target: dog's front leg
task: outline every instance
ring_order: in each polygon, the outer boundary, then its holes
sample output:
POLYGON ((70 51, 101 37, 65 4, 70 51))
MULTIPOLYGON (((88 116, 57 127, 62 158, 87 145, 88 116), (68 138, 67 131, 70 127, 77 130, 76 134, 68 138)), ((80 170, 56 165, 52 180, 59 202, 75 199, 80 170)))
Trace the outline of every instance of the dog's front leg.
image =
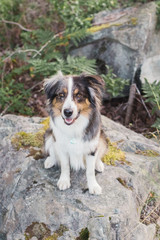
POLYGON ((101 188, 97 182, 95 176, 95 167, 96 157, 96 153, 95 156, 91 154, 86 156, 86 170, 87 182, 89 190, 90 195, 91 194, 95 194, 97 195, 101 194, 102 191, 101 188))
POLYGON ((60 153, 59 157, 60 161, 61 169, 61 174, 59 179, 57 185, 60 190, 64 190, 68 188, 70 188, 70 170, 69 157, 65 155, 67 154, 60 153))

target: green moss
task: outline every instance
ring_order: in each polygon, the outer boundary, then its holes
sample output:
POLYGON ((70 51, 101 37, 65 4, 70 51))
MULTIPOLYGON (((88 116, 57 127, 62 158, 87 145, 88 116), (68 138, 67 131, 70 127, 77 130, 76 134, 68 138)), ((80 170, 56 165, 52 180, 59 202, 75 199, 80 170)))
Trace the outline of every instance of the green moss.
POLYGON ((62 236, 65 231, 68 231, 68 229, 65 225, 61 224, 58 230, 55 231, 56 234, 58 234, 58 236, 62 236))
POLYGON ((136 153, 137 154, 146 156, 151 157, 156 157, 160 156, 160 154, 157 152, 153 150, 147 150, 141 151, 143 150, 137 150, 136 153))
POLYGON ((130 19, 131 24, 135 26, 138 24, 138 19, 133 17, 130 19))
POLYGON ((108 138, 107 140, 108 145, 108 149, 107 153, 102 159, 103 162, 108 165, 112 165, 114 166, 117 164, 114 162, 118 161, 122 163, 125 163, 130 164, 126 159, 125 152, 124 152, 120 149, 117 147, 117 143, 113 142, 111 142, 108 138))
POLYGON ((58 230, 56 230, 51 236, 51 232, 50 230, 45 223, 34 222, 29 226, 27 227, 24 234, 25 238, 25 240, 29 240, 34 236, 38 238, 38 239, 49 240, 57 240, 58 238, 58 237, 62 236, 65 231, 68 231, 68 228, 65 226, 61 224, 58 230))
MULTIPOLYGON (((38 238, 39 239, 45 239, 45 238, 50 236, 51 232, 49 228, 47 227, 45 223, 33 222, 32 224, 27 227, 24 234, 25 238, 25 240, 29 240, 34 236, 38 238)), ((55 238, 54 240, 56 240, 55 238)))
POLYGON ((55 233, 54 234, 44 239, 45 240, 57 240, 59 236, 57 235, 59 234, 55 233))
POLYGON ((79 234, 80 234, 79 237, 76 238, 76 240, 88 240, 89 238, 89 233, 88 228, 83 228, 79 234))
POLYGON ((18 150, 21 148, 37 147, 40 148, 43 146, 43 138, 46 130, 49 126, 49 118, 46 118, 45 120, 40 123, 44 126, 42 128, 35 133, 27 133, 23 131, 17 133, 12 137, 11 141, 14 147, 18 150))

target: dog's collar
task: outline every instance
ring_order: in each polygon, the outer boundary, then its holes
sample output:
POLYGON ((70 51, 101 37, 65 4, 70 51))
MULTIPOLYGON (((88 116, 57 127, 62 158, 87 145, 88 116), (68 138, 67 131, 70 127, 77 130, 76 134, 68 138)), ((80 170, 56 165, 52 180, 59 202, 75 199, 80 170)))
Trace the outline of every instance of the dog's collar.
POLYGON ((78 141, 74 138, 70 139, 70 141, 71 144, 76 144, 77 142, 78 141))

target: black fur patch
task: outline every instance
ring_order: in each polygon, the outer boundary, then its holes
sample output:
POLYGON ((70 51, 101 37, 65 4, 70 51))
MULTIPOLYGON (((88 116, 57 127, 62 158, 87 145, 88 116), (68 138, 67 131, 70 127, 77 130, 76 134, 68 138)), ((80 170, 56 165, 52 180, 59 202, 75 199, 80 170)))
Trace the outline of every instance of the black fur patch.
POLYGON ((45 133, 44 138, 45 140, 51 136, 51 134, 55 143, 56 141, 56 139, 54 135, 52 130, 49 128, 48 128, 45 133))
POLYGON ((90 152, 88 155, 95 156, 97 149, 96 147, 95 151, 90 152))

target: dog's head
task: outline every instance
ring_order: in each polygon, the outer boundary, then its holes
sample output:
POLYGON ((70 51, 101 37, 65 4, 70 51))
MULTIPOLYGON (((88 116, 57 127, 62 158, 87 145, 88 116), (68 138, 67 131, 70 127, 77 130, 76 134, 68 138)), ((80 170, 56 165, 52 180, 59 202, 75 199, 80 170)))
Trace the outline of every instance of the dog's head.
POLYGON ((64 76, 60 71, 58 74, 50 78, 45 80, 44 85, 45 92, 48 100, 50 109, 53 115, 53 117, 60 116, 64 119, 65 124, 69 125, 73 124, 80 115, 81 114, 86 116, 89 115, 93 108, 99 108, 100 104, 102 95, 102 91, 104 87, 104 81, 99 76, 89 75, 72 76, 70 75, 64 76))

